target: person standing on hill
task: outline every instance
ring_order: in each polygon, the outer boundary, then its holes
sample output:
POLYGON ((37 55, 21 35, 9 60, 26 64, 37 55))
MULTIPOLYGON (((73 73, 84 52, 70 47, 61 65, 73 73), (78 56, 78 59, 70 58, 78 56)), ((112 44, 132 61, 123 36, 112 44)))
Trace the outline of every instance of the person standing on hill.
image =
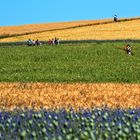
POLYGON ((118 19, 117 15, 114 15, 114 22, 117 22, 118 20, 118 19))

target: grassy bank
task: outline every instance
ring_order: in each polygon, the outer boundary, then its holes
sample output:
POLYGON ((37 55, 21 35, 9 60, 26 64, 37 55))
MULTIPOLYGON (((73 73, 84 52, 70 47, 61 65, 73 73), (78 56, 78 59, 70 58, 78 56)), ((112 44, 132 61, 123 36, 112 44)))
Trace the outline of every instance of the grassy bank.
POLYGON ((46 45, 38 47, 17 46, 13 47, 0 47, 0 82, 60 82, 115 82, 136 83, 140 82, 140 43, 131 43, 133 52, 134 52, 134 56, 128 56, 123 50, 125 43, 121 42, 115 43, 109 43, 79 43, 65 44, 58 46, 51 47, 46 45))

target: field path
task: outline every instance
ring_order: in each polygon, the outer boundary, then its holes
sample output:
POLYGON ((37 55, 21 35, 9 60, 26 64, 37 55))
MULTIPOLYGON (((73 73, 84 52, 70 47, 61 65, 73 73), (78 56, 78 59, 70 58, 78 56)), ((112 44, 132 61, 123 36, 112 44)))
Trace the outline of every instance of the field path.
POLYGON ((122 108, 139 108, 140 106, 140 84, 116 84, 108 83, 102 84, 104 83, 98 84, 81 84, 83 83, 67 84, 39 83, 0 83, 0 109, 12 109, 16 107, 20 107, 22 108, 27 107, 31 108, 34 107, 37 109, 42 106, 47 109, 49 108, 53 108, 72 107, 76 109, 79 108, 90 108, 106 106, 113 108, 119 107, 122 108))

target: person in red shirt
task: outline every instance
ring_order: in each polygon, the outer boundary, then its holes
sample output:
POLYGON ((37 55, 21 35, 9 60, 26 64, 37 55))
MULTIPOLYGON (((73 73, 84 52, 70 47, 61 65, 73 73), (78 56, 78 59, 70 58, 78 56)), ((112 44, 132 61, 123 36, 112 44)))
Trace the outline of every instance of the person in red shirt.
POLYGON ((52 42, 49 38, 48 43, 50 46, 52 43, 52 42))

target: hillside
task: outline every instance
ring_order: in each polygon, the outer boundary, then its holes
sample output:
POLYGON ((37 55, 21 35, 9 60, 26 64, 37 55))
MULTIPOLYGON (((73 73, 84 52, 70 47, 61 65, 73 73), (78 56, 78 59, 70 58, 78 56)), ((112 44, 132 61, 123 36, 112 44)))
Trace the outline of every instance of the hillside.
POLYGON ((88 25, 93 24, 99 23, 110 22, 113 20, 111 19, 104 19, 102 20, 89 20, 81 21, 65 22, 58 22, 54 23, 40 24, 31 24, 27 25, 15 26, 6 26, 0 27, 0 35, 1 39, 3 36, 3 38, 9 36, 20 35, 29 34, 41 32, 60 29, 70 28, 78 26, 88 25))
POLYGON ((139 27, 140 19, 138 18, 133 18, 131 19, 121 19, 121 22, 114 23, 111 19, 100 20, 80 21, 71 22, 57 23, 41 24, 27 25, 11 27, 0 27, 0 42, 10 42, 25 41, 29 39, 29 38, 34 39, 44 40, 44 41, 55 37, 59 37, 62 40, 105 40, 124 39, 140 39, 140 25, 139 27))

